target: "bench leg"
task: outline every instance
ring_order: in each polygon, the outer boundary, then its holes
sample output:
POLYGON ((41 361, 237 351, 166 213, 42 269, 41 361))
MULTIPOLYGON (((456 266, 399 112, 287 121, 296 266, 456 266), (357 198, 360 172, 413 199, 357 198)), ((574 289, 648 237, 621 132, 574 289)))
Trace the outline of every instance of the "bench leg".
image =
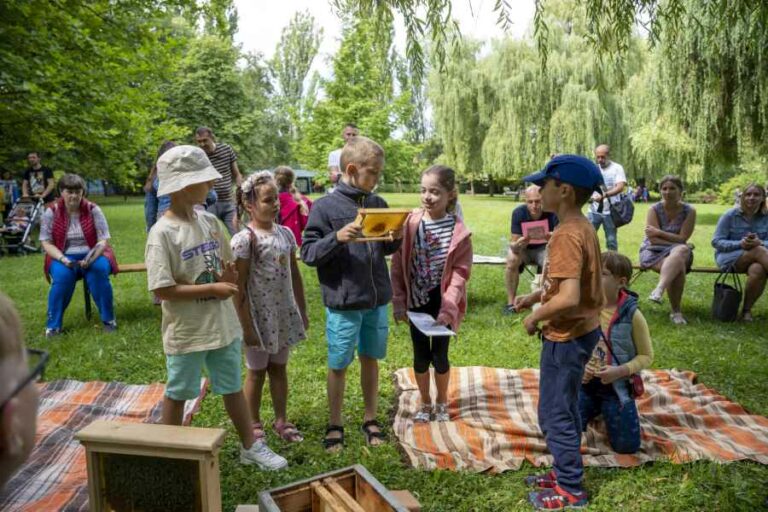
POLYGON ((87 283, 85 279, 83 279, 82 282, 83 283, 84 299, 85 313, 86 319, 90 321, 92 316, 92 308, 90 292, 87 283))

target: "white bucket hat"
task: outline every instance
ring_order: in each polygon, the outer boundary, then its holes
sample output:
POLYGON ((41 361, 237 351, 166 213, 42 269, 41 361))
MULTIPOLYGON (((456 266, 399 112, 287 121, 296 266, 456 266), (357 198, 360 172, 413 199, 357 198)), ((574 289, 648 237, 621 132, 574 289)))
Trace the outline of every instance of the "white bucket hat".
POLYGON ((181 145, 172 148, 163 154, 157 161, 157 169, 159 184, 157 195, 165 195, 182 190, 188 186, 222 178, 221 174, 213 167, 204 151, 197 146, 181 145))

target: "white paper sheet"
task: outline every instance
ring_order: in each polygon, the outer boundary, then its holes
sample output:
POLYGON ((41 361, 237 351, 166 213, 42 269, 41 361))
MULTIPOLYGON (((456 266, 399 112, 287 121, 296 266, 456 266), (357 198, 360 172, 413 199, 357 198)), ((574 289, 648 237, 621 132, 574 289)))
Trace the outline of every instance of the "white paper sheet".
POLYGON ((427 336, 454 336, 457 334, 445 326, 441 325, 435 325, 435 319, 428 314, 408 311, 407 315, 411 323, 420 331, 427 336))

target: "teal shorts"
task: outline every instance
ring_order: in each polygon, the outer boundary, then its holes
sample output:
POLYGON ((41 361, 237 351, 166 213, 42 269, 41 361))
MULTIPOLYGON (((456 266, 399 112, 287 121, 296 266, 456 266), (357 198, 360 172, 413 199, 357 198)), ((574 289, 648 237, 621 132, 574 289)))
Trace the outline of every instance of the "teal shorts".
POLYGON ((346 368, 353 360, 356 347, 359 354, 378 360, 386 356, 388 325, 387 304, 372 309, 358 310, 339 310, 326 308, 326 333, 328 348, 328 364, 329 368, 338 370, 346 368))
POLYGON ((212 391, 217 394, 226 395, 238 392, 242 389, 241 368, 241 340, 238 338, 228 345, 218 349, 175 355, 166 355, 166 363, 168 375, 168 380, 166 385, 165 396, 171 399, 179 401, 189 400, 197 398, 200 392, 200 384, 203 368, 207 369, 212 391))

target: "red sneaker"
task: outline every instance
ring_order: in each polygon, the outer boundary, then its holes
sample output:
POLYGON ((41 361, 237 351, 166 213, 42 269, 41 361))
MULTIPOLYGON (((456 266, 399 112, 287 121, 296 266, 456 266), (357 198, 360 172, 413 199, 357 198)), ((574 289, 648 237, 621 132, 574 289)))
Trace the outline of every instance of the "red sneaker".
POLYGON ((550 488, 535 492, 529 493, 529 501, 536 510, 555 510, 578 509, 585 508, 588 504, 588 497, 586 492, 582 491, 577 494, 573 494, 568 492, 556 485, 554 488, 550 488))

